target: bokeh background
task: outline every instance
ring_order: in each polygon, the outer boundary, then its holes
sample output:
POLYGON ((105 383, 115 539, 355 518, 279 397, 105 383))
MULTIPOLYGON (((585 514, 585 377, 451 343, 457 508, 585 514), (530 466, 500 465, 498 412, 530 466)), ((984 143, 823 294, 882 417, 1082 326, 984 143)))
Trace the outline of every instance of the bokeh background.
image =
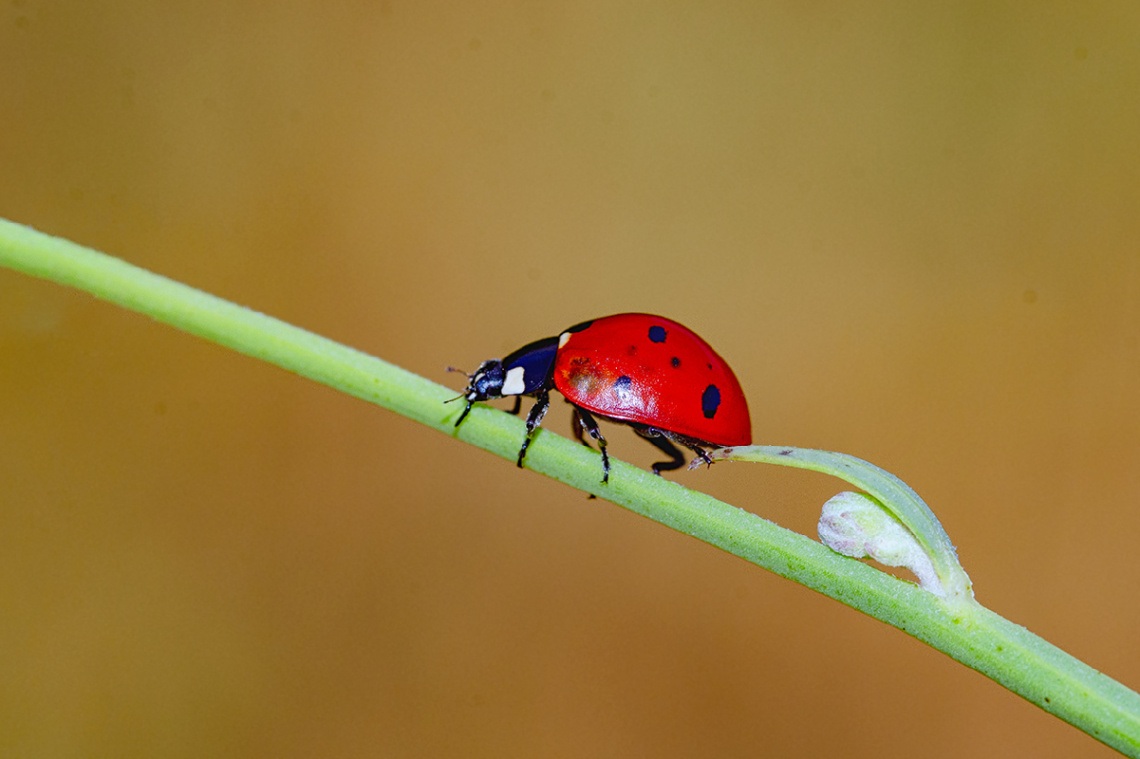
MULTIPOLYGON (((1133 3, 715 3, 105 2, 3 0, 0 16, 0 215, 96 248, 331 337, 458 388, 446 365, 468 367, 592 316, 636 309, 664 313, 698 330, 733 364, 751 401, 756 442, 844 450, 894 471, 926 497, 955 541, 981 601, 1135 689, 1139 684, 1140 391, 1140 9, 1133 3)), ((902 633, 723 553, 377 408, 64 288, 0 270, 0 752, 7 756, 388 757, 1112 756, 1112 751, 902 633)), ((813 536, 820 504, 841 486, 812 473, 726 465, 670 477, 813 536)), ((611 426, 611 451, 641 466, 653 461, 653 448, 611 426)), ((546 427, 565 435, 569 414, 557 403, 546 427)))

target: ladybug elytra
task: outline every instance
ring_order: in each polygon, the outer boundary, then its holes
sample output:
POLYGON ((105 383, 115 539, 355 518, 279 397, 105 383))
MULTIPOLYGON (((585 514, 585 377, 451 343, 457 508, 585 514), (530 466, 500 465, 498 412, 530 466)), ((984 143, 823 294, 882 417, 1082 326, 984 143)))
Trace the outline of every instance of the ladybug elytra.
POLYGON ((687 447, 707 463, 711 463, 705 449, 751 444, 750 416, 743 390, 728 364, 698 335, 675 321, 651 314, 624 313, 591 320, 571 327, 555 337, 544 338, 524 346, 500 360, 485 360, 472 375, 462 396, 467 404, 456 423, 457 428, 477 402, 513 396, 516 400, 512 414, 519 411, 522 395, 537 398, 526 419, 526 432, 516 464, 521 467, 528 447, 549 407, 549 391, 558 390, 574 408, 574 437, 585 445, 584 432, 597 442, 603 461, 603 482, 608 482, 610 467, 605 440, 594 417, 628 425, 670 458, 652 465, 654 474, 683 467, 685 460, 677 445, 687 447))

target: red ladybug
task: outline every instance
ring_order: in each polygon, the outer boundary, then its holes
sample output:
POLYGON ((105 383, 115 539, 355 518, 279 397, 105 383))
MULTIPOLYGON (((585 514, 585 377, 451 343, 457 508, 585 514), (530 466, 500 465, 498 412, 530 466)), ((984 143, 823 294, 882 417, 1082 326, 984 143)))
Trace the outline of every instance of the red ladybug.
POLYGON ((677 322, 654 314, 626 313, 585 321, 555 336, 529 343, 502 359, 484 361, 470 379, 462 397, 467 404, 456 423, 458 427, 476 402, 515 395, 514 413, 518 413, 523 395, 537 398, 527 417, 525 437, 516 463, 521 467, 528 447, 549 406, 549 391, 557 388, 574 408, 575 438, 584 444, 583 430, 598 443, 603 463, 603 482, 608 482, 610 466, 605 441, 594 416, 629 425, 671 459, 653 464, 653 473, 681 468, 686 461, 676 445, 687 447, 710 464, 706 449, 751 444, 750 416, 743 390, 728 364, 698 335, 677 322))

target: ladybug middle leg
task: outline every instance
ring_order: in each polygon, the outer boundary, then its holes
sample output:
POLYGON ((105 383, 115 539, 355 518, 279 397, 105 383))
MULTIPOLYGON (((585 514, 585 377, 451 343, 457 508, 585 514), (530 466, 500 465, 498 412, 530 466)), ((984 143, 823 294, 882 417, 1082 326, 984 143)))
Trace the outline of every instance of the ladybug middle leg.
POLYGON ((610 471, 610 462, 606 448, 607 443, 595 419, 588 411, 572 404, 573 408, 573 414, 572 427, 575 438, 578 442, 589 447, 584 438, 583 432, 588 433, 597 444, 602 458, 603 468, 603 484, 607 483, 610 471))

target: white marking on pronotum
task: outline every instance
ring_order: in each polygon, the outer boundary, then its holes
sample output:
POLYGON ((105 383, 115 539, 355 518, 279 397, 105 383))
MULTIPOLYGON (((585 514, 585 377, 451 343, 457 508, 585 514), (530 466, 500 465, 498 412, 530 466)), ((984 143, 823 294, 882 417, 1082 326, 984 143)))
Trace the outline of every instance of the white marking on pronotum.
POLYGON ((568 331, 563 333, 559 336, 559 341, 558 343, 559 349, 563 348, 571 337, 573 333, 568 331))
POLYGON ((513 395, 521 395, 525 390, 525 369, 520 366, 508 370, 501 392, 504 396, 513 395))

